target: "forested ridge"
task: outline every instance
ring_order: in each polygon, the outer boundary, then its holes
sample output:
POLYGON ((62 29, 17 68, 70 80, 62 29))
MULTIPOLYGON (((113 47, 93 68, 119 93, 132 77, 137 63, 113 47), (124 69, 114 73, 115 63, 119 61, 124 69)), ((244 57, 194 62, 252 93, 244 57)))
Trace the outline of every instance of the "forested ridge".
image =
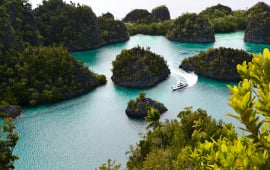
MULTIPOLYGON (((105 42, 102 37, 93 38, 86 32, 94 29, 88 28, 87 24, 94 25, 99 36, 99 30, 97 26, 97 19, 92 11, 90 7, 71 4, 69 5, 60 0, 54 0, 46 1, 33 11, 30 3, 26 0, 14 0, 10 1, 4 0, 0 4, 0 9, 1 13, 0 52, 1 63, 0 64, 0 101, 11 104, 27 106, 53 102, 77 96, 86 92, 106 82, 105 76, 96 74, 92 72, 85 66, 73 58, 68 51, 72 49, 81 49, 77 47, 85 42, 90 44, 103 43, 103 44, 117 42, 117 36, 122 33, 114 35, 114 40, 110 42, 110 34, 108 34, 105 42), (75 34, 80 37, 76 37, 76 43, 71 37, 75 34), (74 26, 74 21, 82 24, 74 26), (67 19, 71 13, 74 18, 67 19), (45 21, 44 18, 52 18, 45 21)), ((111 26, 115 23, 123 27, 123 24, 110 20, 111 26)), ((129 38, 126 33, 123 41, 129 38)), ((103 31, 108 28, 103 26, 103 31)), ((121 31, 126 31, 124 26, 121 31)))

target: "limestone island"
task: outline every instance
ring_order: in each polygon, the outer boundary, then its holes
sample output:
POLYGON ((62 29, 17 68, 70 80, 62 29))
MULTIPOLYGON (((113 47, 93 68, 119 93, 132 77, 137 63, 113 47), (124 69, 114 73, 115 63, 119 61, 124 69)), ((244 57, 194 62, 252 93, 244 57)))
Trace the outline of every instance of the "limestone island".
POLYGON ((166 37, 171 40, 180 42, 201 43, 211 43, 215 41, 215 35, 213 26, 210 24, 208 20, 194 13, 190 14, 185 14, 177 18, 174 23, 170 28, 167 33, 166 37))
POLYGON ((248 18, 249 20, 245 34, 244 40, 248 42, 270 44, 270 6, 266 4, 263 2, 258 2, 258 3, 247 11, 248 18))
POLYGON ((183 70, 190 72, 193 71, 198 74, 207 77, 219 80, 230 81, 238 81, 240 80, 240 76, 237 71, 236 68, 237 64, 241 64, 245 61, 249 62, 252 58, 252 55, 242 50, 221 47, 216 49, 214 48, 210 48, 207 52, 203 51, 196 55, 191 57, 185 58, 182 62, 180 66, 183 70))
POLYGON ((112 63, 113 69, 112 70, 113 74, 111 78, 114 83, 120 86, 131 88, 149 88, 154 86, 160 82, 166 79, 170 73, 170 71, 166 62, 163 57, 150 51, 150 49, 145 49, 142 47, 138 46, 131 49, 127 50, 126 49, 121 52, 112 63))
POLYGON ((142 118, 146 117, 150 108, 154 108, 158 110, 160 113, 161 114, 167 111, 167 108, 161 103, 157 101, 150 99, 152 98, 147 98, 145 97, 145 93, 140 93, 140 95, 134 100, 130 100, 127 107, 126 112, 127 116, 133 118, 142 118))

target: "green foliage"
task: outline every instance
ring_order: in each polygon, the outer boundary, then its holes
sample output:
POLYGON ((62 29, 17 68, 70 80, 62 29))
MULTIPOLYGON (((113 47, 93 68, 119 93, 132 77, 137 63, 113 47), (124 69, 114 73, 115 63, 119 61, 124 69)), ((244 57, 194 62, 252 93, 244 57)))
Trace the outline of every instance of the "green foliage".
POLYGON ((5 0, 1 6, 1 8, 2 12, 0 18, 5 20, 5 21, 1 23, 3 24, 2 26, 7 28, 7 25, 4 24, 3 23, 7 23, 11 27, 12 30, 2 29, 0 30, 4 32, 4 36, 9 36, 7 35, 9 34, 5 35, 5 32, 11 32, 13 31, 14 35, 12 36, 16 36, 17 40, 12 40, 15 41, 20 41, 20 43, 26 42, 31 44, 32 45, 38 45, 41 43, 40 40, 40 35, 33 16, 31 6, 28 1, 29 0, 15 0, 9 1, 5 0))
POLYGON ((176 19, 173 25, 171 26, 166 35, 168 39, 183 42, 192 42, 205 43, 214 42, 215 40, 214 34, 214 30, 210 23, 209 23, 207 19, 205 19, 199 15, 198 15, 194 13, 191 14, 187 13, 188 14, 184 14, 176 19))
POLYGON ((102 41, 102 44, 108 44, 118 42, 125 41, 129 39, 129 36, 126 25, 122 22, 117 20, 114 20, 114 18, 112 14, 106 13, 108 14, 104 14, 102 17, 98 17, 97 21, 99 28, 99 33, 101 37, 102 41))
POLYGON ((147 24, 139 23, 141 24, 135 23, 126 23, 127 28, 130 35, 140 34, 153 35, 166 35, 166 34, 168 30, 171 26, 173 24, 173 20, 166 20, 166 21, 154 23, 147 24))
POLYGON ((17 133, 14 132, 15 128, 16 128, 12 123, 13 120, 11 118, 7 118, 4 122, 0 123, 0 168, 1 170, 14 169, 14 161, 20 158, 12 154, 14 148, 19 138, 17 133))
POLYGON ((149 116, 149 112, 150 112, 154 111, 150 109, 154 109, 158 111, 160 115, 162 113, 163 113, 168 110, 167 109, 163 104, 155 100, 150 99, 145 97, 145 93, 140 93, 138 97, 134 100, 130 100, 128 103, 128 108, 127 106, 126 112, 129 117, 142 118, 147 118, 145 117, 149 116))
POLYGON ((264 3, 265 2, 258 2, 257 4, 252 7, 247 11, 247 15, 249 20, 245 34, 245 36, 244 40, 249 42, 262 43, 270 43, 270 31, 269 33, 270 27, 270 7, 269 5, 264 3))
POLYGON ((200 13, 199 15, 206 19, 208 19, 211 24, 213 25, 215 32, 215 33, 219 33, 232 32, 239 30, 245 30, 247 25, 247 20, 246 11, 232 11, 231 8, 220 4, 210 7, 207 8, 201 12, 200 13))
POLYGON ((108 158, 107 163, 102 164, 99 168, 99 170, 119 170, 121 166, 121 164, 115 164, 115 161, 112 161, 110 158, 109 160, 108 158))
POLYGON ((238 116, 231 115, 245 125, 246 128, 244 129, 250 133, 249 137, 253 139, 255 144, 260 148, 270 149, 270 133, 269 129, 270 117, 270 102, 269 98, 270 94, 269 84, 270 80, 270 53, 268 49, 265 49, 263 53, 264 54, 254 55, 252 61, 248 63, 244 62, 242 65, 238 65, 237 68, 243 80, 238 85, 233 87, 229 86, 231 92, 231 96, 229 100, 230 105, 238 114, 238 116))
MULTIPOLYGON (((200 169, 270 169, 270 159, 269 154, 270 144, 269 103, 270 103, 269 98, 270 94, 269 85, 270 79, 269 75, 270 71, 270 53, 268 49, 265 49, 263 54, 253 55, 253 58, 251 62, 244 61, 242 65, 237 65, 237 69, 240 74, 242 79, 237 86, 229 86, 231 93, 229 100, 229 105, 233 108, 237 115, 229 114, 228 115, 240 121, 245 127, 241 128, 247 132, 246 136, 234 138, 221 136, 219 140, 206 141, 198 145, 191 154, 191 158, 194 162, 194 167, 200 169)), ((229 130, 227 134, 231 134, 229 130)))
POLYGON ((241 63, 244 61, 251 61, 252 55, 249 54, 242 50, 221 47, 217 49, 211 49, 211 48, 205 52, 203 51, 201 52, 197 55, 187 58, 184 59, 181 64, 180 67, 181 68, 188 71, 195 71, 195 72, 204 76, 216 79, 223 80, 235 80, 239 81, 240 77, 236 69, 236 65, 241 63))
POLYGON ((97 19, 91 8, 87 6, 82 6, 78 5, 76 8, 75 4, 68 4, 60 0, 51 0, 47 1, 43 1, 43 4, 34 9, 34 15, 37 22, 38 27, 43 38, 44 45, 51 45, 55 43, 63 45, 70 50, 78 50, 94 48, 98 47, 100 45, 100 41, 99 30, 97 24, 97 19))
POLYGON ((157 54, 153 53, 148 49, 144 49, 144 48, 139 46, 128 50, 122 50, 121 54, 117 55, 115 60, 112 63, 113 67, 112 71, 113 73, 112 80, 116 83, 123 86, 131 87, 135 87, 142 88, 151 87, 155 85, 160 81, 166 79, 170 72, 170 71, 164 58, 157 54))
POLYGON ((170 13, 168 9, 165 5, 161 5, 163 6, 159 6, 151 10, 153 11, 151 12, 154 17, 154 19, 155 17, 157 21, 161 21, 170 20, 170 13))
POLYGON ((72 58, 68 51, 61 47, 35 47, 27 46, 22 53, 17 53, 16 55, 8 56, 10 55, 5 56, 6 61, 0 63, 0 70, 1 80, 0 87, 0 99, 12 104, 31 105, 42 103, 52 102, 76 96, 85 92, 97 86, 106 82, 105 76, 101 75, 97 75, 91 72, 81 63, 72 58))
POLYGON ((153 15, 146 10, 144 9, 135 9, 133 10, 126 15, 123 20, 125 22, 138 23, 142 23, 147 24, 152 23, 157 21, 153 15))
POLYGON ((152 128, 145 135, 141 141, 137 144, 136 148, 130 147, 130 150, 126 153, 129 155, 129 159, 127 163, 127 168, 130 169, 187 169, 195 166, 194 165, 193 161, 189 156, 192 152, 193 148, 196 148, 197 144, 206 140, 217 139, 221 136, 228 136, 227 130, 231 130, 231 138, 236 138, 236 133, 234 132, 234 128, 230 125, 224 125, 221 121, 217 123, 217 122, 207 115, 206 111, 199 109, 196 111, 192 111, 191 108, 187 108, 180 112, 178 116, 181 120, 168 120, 164 122, 159 122, 159 114, 154 110, 150 111, 147 119, 148 119, 152 128))
POLYGON ((217 17, 222 17, 232 14, 232 9, 229 7, 225 6, 221 4, 217 4, 217 5, 210 7, 207 8, 201 12, 200 11, 200 15, 206 18, 210 19, 219 18, 217 17))

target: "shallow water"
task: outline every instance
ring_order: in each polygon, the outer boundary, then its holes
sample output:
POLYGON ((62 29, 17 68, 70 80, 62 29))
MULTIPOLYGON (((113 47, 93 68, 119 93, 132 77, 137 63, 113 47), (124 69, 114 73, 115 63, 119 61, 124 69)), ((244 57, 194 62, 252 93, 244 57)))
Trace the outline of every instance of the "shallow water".
POLYGON ((139 133, 144 132, 146 125, 144 121, 129 119, 125 113, 125 109, 129 100, 137 97, 140 92, 145 92, 147 96, 164 103, 169 110, 161 116, 162 120, 176 118, 179 111, 188 106, 205 109, 214 119, 221 119, 228 123, 233 122, 237 127, 239 124, 231 118, 224 115, 233 110, 227 106, 227 100, 229 92, 226 86, 232 82, 223 82, 188 74, 178 69, 179 64, 185 57, 194 55, 201 51, 210 48, 223 46, 227 47, 244 49, 248 51, 257 53, 267 46, 243 42, 243 32, 237 32, 228 34, 216 34, 216 43, 208 44, 200 44, 172 42, 161 36, 153 36, 137 35, 132 37, 128 42, 111 45, 96 50, 72 53, 74 57, 88 65, 90 69, 97 73, 105 74, 108 80, 107 84, 96 89, 87 94, 77 98, 49 105, 44 105, 33 108, 25 109, 22 115, 15 122, 20 138, 14 151, 14 153, 21 158, 15 162, 16 170, 91 170, 97 168, 109 158, 121 163, 123 168, 127 159, 125 153, 131 145, 135 145, 140 139, 139 133), (145 90, 135 90, 119 87, 113 84, 110 78, 111 74, 112 62, 122 49, 129 49, 138 45, 146 47, 150 47, 152 51, 161 55, 166 59, 171 71, 170 77, 166 80, 153 88, 145 90), (184 79, 192 85, 184 90, 176 91, 172 92, 171 87, 179 81, 184 79))

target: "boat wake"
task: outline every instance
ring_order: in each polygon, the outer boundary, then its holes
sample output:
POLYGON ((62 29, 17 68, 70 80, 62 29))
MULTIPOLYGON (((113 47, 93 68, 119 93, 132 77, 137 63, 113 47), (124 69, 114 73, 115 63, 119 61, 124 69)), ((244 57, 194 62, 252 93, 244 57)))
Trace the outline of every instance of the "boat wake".
POLYGON ((188 84, 188 87, 190 87, 196 84, 198 80, 198 76, 193 72, 189 73, 184 71, 185 70, 179 69, 181 70, 173 71, 172 70, 172 75, 174 76, 177 81, 177 83, 182 82, 184 82, 188 84))

